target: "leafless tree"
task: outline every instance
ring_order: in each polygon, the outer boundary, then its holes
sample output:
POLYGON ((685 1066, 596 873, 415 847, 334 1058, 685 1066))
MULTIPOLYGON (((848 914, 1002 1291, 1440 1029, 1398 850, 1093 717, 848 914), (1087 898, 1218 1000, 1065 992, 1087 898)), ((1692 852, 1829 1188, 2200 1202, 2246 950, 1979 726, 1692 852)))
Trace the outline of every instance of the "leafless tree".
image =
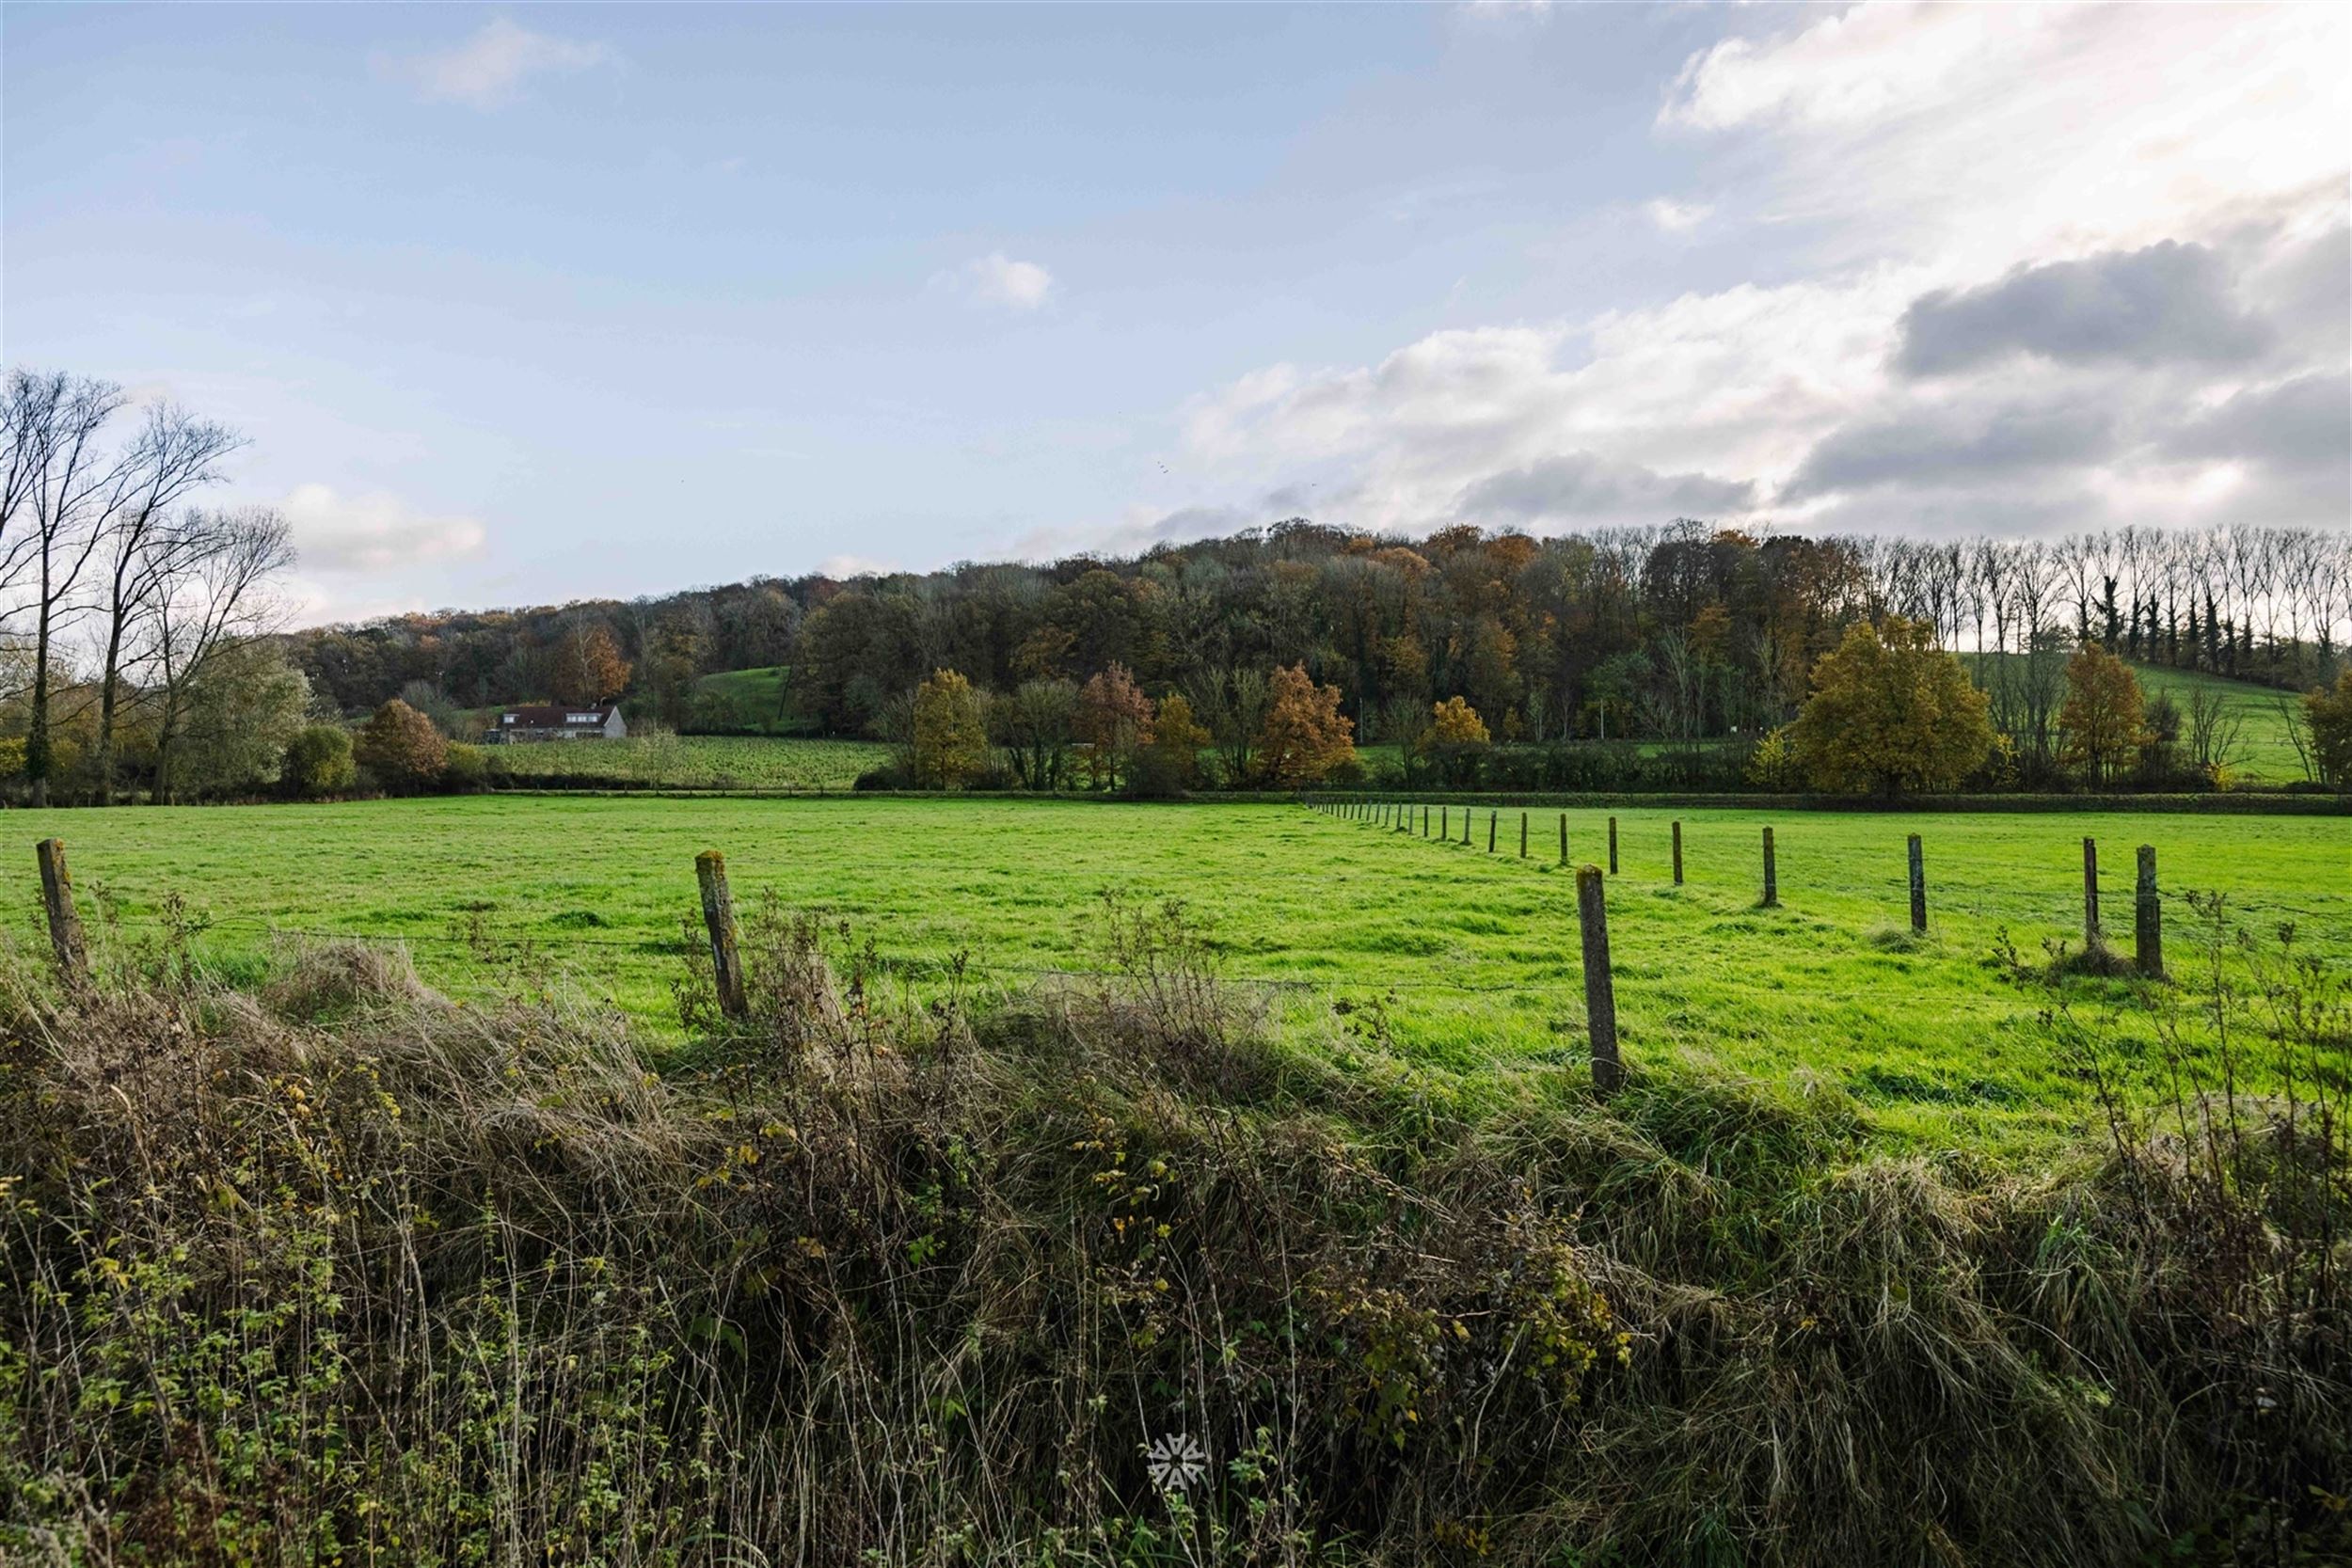
POLYGON ((112 802, 117 724, 129 668, 144 659, 144 625, 154 610, 157 592, 173 568, 173 551, 206 547, 206 534, 168 521, 168 510, 192 489, 215 480, 220 460, 241 444, 241 438, 224 426, 197 419, 174 404, 152 405, 118 470, 116 491, 106 499, 96 525, 102 534, 105 570, 94 608, 100 618, 101 675, 95 764, 99 803, 112 802))
POLYGON ((5 537, 0 535, 0 600, 10 616, 30 616, 34 653, 24 765, 34 806, 46 805, 54 765, 52 690, 62 638, 77 611, 75 591, 104 533, 101 525, 106 499, 119 483, 121 458, 103 450, 100 433, 124 402, 120 388, 111 383, 66 373, 11 371, 6 394, 8 451, 0 467, 9 478, 5 537))
POLYGON ((2201 680, 2192 682, 2187 689, 2184 717, 2190 758, 2197 767, 2208 772, 2232 766, 2240 754, 2244 720, 2240 706, 2223 689, 2201 680))
POLYGON ((271 592, 271 579, 294 562, 285 519, 272 508, 250 507, 225 511, 186 510, 151 539, 145 571, 152 575, 153 683, 158 709, 154 799, 161 803, 171 800, 171 750, 184 726, 191 689, 225 650, 277 628, 284 609, 271 592))

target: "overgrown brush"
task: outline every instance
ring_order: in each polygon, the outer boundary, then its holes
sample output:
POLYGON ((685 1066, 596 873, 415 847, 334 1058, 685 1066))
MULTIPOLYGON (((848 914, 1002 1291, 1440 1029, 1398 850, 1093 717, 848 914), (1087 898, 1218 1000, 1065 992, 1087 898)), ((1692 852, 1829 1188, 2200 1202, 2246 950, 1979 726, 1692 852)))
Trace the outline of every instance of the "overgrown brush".
MULTIPOLYGON (((24 1562, 761 1563, 2131 1563, 2171 1543, 2279 1562, 2341 1551, 2352 1413, 2345 1336, 2342 980, 2291 965, 2265 996, 2223 995, 2253 1043, 2292 1055, 2312 1091, 2290 1107, 2187 1090, 2162 1135, 2115 1098, 2112 1147, 2032 1181, 1946 1162, 1877 1157, 1850 1101, 1640 1075, 1604 1108, 1567 1069, 1528 1074, 1503 1106, 1468 1114, 1388 1051, 1376 1007, 1349 1015, 1348 1069, 1271 1046, 1179 909, 1106 911, 1117 981, 1073 980, 979 1006, 884 1003, 871 955, 769 903, 753 925, 750 1019, 726 1024, 695 973, 679 989, 697 1044, 657 1074, 619 1021, 583 1006, 447 1003, 380 954, 312 946, 249 991, 223 986, 182 954, 151 955, 72 995, 13 960, 0 993, 0 1154, 8 1208, 0 1344, 0 1554, 24 1562)), ((2112 1036, 2083 1024, 2072 1036, 2090 1071, 2112 1036)))

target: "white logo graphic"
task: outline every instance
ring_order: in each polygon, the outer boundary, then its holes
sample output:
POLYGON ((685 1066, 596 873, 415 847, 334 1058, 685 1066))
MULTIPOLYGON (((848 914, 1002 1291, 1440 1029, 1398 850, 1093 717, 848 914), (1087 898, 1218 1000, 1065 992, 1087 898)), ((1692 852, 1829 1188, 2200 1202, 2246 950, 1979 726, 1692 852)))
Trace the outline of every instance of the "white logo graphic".
POLYGON ((1190 1434, 1177 1433, 1164 1436, 1152 1442, 1146 1450, 1148 1471, 1154 1484, 1164 1491, 1182 1491, 1199 1482, 1207 1475, 1208 1453, 1190 1434))

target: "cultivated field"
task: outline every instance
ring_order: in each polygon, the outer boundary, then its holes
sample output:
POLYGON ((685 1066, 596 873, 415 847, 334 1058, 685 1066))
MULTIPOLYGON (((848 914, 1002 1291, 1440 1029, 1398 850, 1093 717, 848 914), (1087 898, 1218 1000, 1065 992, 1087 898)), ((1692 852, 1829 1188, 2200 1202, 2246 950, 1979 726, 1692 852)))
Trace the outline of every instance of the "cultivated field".
MULTIPOLYGON (((18 942, 37 942, 33 841, 66 837, 78 880, 119 921, 113 941, 152 940, 174 894, 203 922, 202 951, 232 966, 266 950, 275 929, 407 940, 426 978, 464 995, 540 983, 577 988, 664 1027, 700 849, 723 848, 747 911, 771 888, 787 908, 824 911, 874 947, 884 987, 928 996, 961 952, 978 989, 1028 986, 1041 970, 1098 968, 1102 895, 1184 899, 1211 929, 1232 976, 1260 982, 1287 1039, 1380 1069, 1425 1072, 1434 1093, 1483 1096, 1518 1080, 1506 1069, 1579 1066, 1585 1051, 1572 879, 1557 871, 1557 813, 1534 813, 1530 861, 1518 859, 1518 812, 1506 811, 1492 857, 1480 808, 1473 848, 1432 843, 1288 806, 1152 807, 1021 800, 789 800, 472 798, 305 807, 14 814, 11 927, 18 942)), ((2108 928, 2128 942, 2133 847, 2158 846, 2174 969, 2193 968, 2194 927, 2181 892, 2217 889, 2251 931, 2293 922, 2301 946, 2352 963, 2352 819, 2143 814, 1882 815, 1619 810, 1622 869, 1609 892, 1621 1031, 1629 1062, 1845 1087, 1895 1134, 2009 1141, 2080 1121, 2082 1088, 2063 1072, 2038 1016, 2047 997, 2005 976, 1992 959, 2003 931, 2030 958, 2048 938, 2079 938, 2081 837, 2101 841, 2108 928), (1915 944, 1906 931, 1904 838, 1925 838, 1932 931, 1915 944), (1782 909, 1756 909, 1759 826, 1775 826, 1782 909), (1670 886, 1669 821, 1684 822, 1688 885, 1670 886)), ((1575 860, 1605 859, 1605 813, 1568 814, 1575 860)), ((2087 1006, 2123 997, 2118 981, 2070 982, 2087 1006)))

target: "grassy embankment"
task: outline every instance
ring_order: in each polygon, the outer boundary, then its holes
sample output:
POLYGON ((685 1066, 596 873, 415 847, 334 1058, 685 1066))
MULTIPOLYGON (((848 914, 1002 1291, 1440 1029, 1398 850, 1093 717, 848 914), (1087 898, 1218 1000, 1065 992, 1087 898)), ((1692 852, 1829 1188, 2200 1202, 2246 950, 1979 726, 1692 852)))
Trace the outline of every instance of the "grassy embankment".
MULTIPOLYGON (((478 798, 314 807, 14 814, 13 930, 36 944, 31 842, 53 832, 67 838, 78 878, 123 920, 121 941, 151 937, 171 895, 209 927, 197 945, 232 974, 258 966, 277 928, 407 940, 428 982, 483 998, 522 979, 608 1000, 655 1036, 674 1035, 682 923, 693 913, 692 855, 723 848, 746 908, 765 890, 875 944, 877 987, 928 1000, 946 989, 948 960, 966 956, 965 990, 996 995, 1028 986, 1039 970, 1098 968, 1102 893, 1186 900, 1236 983, 1261 982, 1276 1034, 1343 1063, 1366 1049, 1471 1101, 1505 1094, 1526 1075, 1575 1070, 1585 1047, 1572 880, 1557 871, 1557 813, 1534 814, 1529 862, 1518 860, 1518 812, 1503 812, 1497 855, 1486 854, 1486 811, 1467 849, 1279 806, 1155 807, 985 800, 777 801, 478 798)), ((2036 1146, 2070 1135, 2088 1106, 2039 1022, 2042 1000, 2002 980, 1992 959, 2003 931, 2029 957, 2048 939, 2080 940, 2080 838, 2102 841, 2107 927, 2128 942, 2133 847, 2155 844, 2176 928, 2185 889, 2219 890, 2255 930, 2293 921, 2302 946, 2343 965, 2352 954, 2352 819, 2128 815, 1968 816, 1684 812, 1687 885, 1669 883, 1669 812, 1619 811, 1622 873, 1609 886, 1618 1005, 1628 1054, 1646 1067, 1851 1092, 1884 1135, 1933 1145, 2036 1146), (1904 835, 1925 838, 1933 929, 1915 943, 1905 928, 1904 835), (1757 910, 1758 827, 1776 825, 1782 908, 1757 910)), ((1573 858, 1604 859, 1606 815, 1571 812, 1573 858)), ((2087 1004, 2122 996, 2119 982, 2076 981, 2087 1004)))

